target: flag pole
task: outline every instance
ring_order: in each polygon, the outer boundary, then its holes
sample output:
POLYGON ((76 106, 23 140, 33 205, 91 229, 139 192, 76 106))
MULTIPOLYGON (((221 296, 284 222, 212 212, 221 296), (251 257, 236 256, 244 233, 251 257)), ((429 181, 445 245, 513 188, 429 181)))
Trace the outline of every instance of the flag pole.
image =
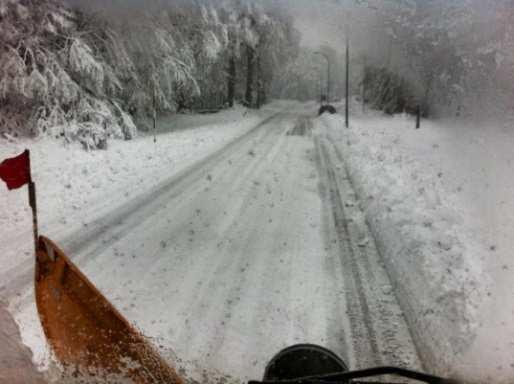
POLYGON ((28 188, 28 192, 29 204, 32 211, 33 227, 34 247, 36 253, 38 249, 38 221, 37 210, 36 189, 35 184, 32 179, 31 173, 30 152, 27 148, 25 151, 27 153, 28 163, 28 173, 29 177, 28 188))

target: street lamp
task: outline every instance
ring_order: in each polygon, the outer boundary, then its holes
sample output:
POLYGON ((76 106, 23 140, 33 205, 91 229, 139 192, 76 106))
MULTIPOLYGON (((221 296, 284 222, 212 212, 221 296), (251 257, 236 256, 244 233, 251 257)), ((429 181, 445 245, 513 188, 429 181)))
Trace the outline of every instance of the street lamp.
POLYGON ((314 54, 317 54, 323 56, 327 62, 327 102, 330 102, 330 59, 328 55, 322 52, 318 51, 314 52, 314 54))

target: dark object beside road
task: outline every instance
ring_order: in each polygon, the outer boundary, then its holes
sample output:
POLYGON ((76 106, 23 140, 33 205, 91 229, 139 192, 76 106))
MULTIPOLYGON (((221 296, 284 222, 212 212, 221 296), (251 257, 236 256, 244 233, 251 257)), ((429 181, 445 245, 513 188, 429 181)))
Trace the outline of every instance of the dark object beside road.
POLYGON ((325 104, 327 105, 322 105, 319 109, 318 115, 320 116, 321 115, 326 112, 331 113, 329 114, 334 114, 337 112, 334 106, 333 106, 329 104, 325 104))

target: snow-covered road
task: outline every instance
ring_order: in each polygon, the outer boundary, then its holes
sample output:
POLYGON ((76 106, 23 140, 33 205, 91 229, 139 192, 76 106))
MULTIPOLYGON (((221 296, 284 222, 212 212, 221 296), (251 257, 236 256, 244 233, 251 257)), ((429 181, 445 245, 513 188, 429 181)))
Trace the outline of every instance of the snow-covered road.
MULTIPOLYGON (((236 381, 260 377, 268 360, 283 347, 302 342, 322 344, 340 354, 354 369, 380 364, 421 368, 411 337, 371 235, 356 201, 355 194, 347 177, 342 156, 323 132, 313 128, 313 120, 296 112, 276 114, 218 151, 162 183, 150 193, 139 196, 65 240, 62 245, 86 274, 126 317, 133 322, 158 345, 164 355, 175 363, 190 377, 205 382, 205 373, 210 378, 232 376, 236 381)), ((36 352, 45 341, 37 337, 38 324, 32 296, 28 293, 14 304, 18 322, 33 333, 25 339, 36 352)))

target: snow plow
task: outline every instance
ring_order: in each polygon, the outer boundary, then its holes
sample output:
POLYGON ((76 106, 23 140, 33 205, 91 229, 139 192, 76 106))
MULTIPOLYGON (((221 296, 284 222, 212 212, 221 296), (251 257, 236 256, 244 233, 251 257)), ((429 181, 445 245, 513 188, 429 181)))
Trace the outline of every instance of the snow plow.
MULTIPOLYGON (((36 303, 43 330, 55 356, 67 373, 71 373, 76 377, 93 378, 93 382, 132 382, 140 384, 183 384, 184 382, 173 368, 168 365, 145 337, 125 319, 101 293, 53 242, 46 237, 40 236, 38 242, 35 276, 36 303)), ((284 349, 272 358, 266 368, 262 381, 250 381, 249 384, 267 384, 334 383, 347 384, 370 383, 357 380, 364 378, 393 375, 419 382, 438 384, 449 384, 455 382, 427 374, 394 367, 382 367, 353 371, 349 371, 346 365, 339 357, 329 350, 320 346, 309 344, 299 344, 284 349)), ((375 379, 372 383, 382 383, 375 379)))
POLYGON ((35 285, 36 303, 43 330, 56 358, 62 365, 66 372, 73 372, 74 376, 96 378, 94 382, 118 382, 122 379, 141 384, 151 383, 182 384, 183 382, 174 369, 169 366, 141 333, 128 322, 52 241, 40 235, 36 255, 35 285))

